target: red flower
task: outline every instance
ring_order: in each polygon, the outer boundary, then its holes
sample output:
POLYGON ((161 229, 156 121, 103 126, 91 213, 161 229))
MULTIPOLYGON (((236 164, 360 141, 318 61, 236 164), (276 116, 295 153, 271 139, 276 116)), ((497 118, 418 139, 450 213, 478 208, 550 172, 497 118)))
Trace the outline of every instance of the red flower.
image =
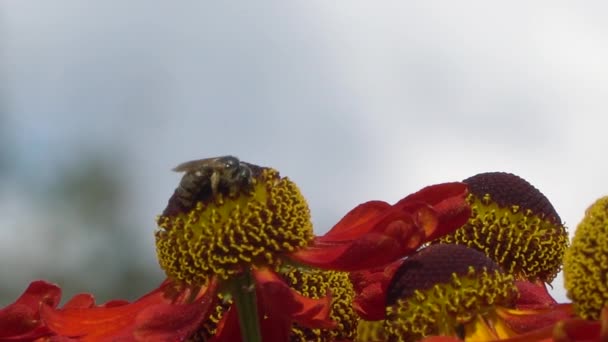
POLYGON ((299 262, 320 268, 347 271, 362 270, 382 266, 413 253, 424 243, 455 230, 466 222, 470 216, 470 207, 466 204, 467 186, 462 183, 445 183, 427 187, 403 199, 394 205, 379 201, 372 201, 361 204, 347 214, 328 232, 323 236, 315 237, 312 246, 292 253, 289 257, 299 262))
MULTIPOLYGON (((396 260, 414 251, 423 243, 439 235, 455 229, 466 221, 469 215, 469 209, 465 202, 466 186, 460 183, 449 183, 426 188, 393 205, 377 201, 360 205, 352 211, 324 236, 316 238, 312 246, 293 253, 287 256, 310 265, 333 269, 363 269, 370 266, 379 266, 396 260)), ((183 340, 195 333, 209 316, 212 308, 217 306, 218 282, 214 280, 207 286, 196 292, 192 286, 179 285, 168 281, 156 289, 132 303, 118 303, 114 305, 94 306, 92 300, 82 305, 67 305, 63 310, 44 305, 41 316, 51 331, 58 336, 76 337, 83 340, 97 341, 106 339, 143 340, 183 340)), ((313 299, 302 296, 292 289, 273 271, 268 268, 253 268, 251 269, 254 281, 263 341, 284 341, 288 339, 293 321, 304 327, 329 329, 336 325, 329 318, 331 299, 329 295, 319 299, 313 299)), ((232 304, 218 323, 214 340, 219 341, 240 340, 240 329, 236 307, 232 304)), ((370 295, 370 301, 378 298, 370 295)), ((372 306, 361 304, 360 308, 372 306)))
MULTIPOLYGON (((203 325, 211 321, 214 341, 240 340, 241 328, 247 335, 257 334, 259 324, 264 342, 288 340, 295 324, 301 333, 307 334, 306 329, 331 329, 339 325, 330 318, 333 303, 331 294, 315 293, 309 298, 293 290, 280 275, 284 267, 292 261, 304 266, 336 271, 355 271, 384 266, 414 252, 424 243, 451 232, 466 222, 470 215, 470 208, 466 202, 467 186, 462 183, 448 183, 428 187, 392 205, 378 201, 365 203, 355 208, 324 236, 314 237, 308 206, 296 185, 275 170, 241 162, 233 157, 221 157, 190 162, 178 167, 186 173, 158 222, 159 227, 155 233, 159 263, 171 280, 132 303, 121 301, 95 307, 92 296, 80 295, 58 310, 55 305, 42 305, 40 315, 48 335, 94 341, 113 340, 183 340, 199 333, 203 325)), ((340 321, 340 325, 356 330, 356 324, 340 321)), ((376 298, 361 296, 361 303, 376 298)))

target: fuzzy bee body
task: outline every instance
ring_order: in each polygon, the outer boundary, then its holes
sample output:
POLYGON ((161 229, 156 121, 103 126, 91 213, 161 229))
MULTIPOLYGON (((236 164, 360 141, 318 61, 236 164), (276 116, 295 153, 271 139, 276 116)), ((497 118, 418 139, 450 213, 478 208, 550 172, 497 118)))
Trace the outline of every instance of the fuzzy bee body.
POLYGON ((230 196, 235 194, 242 189, 250 187, 253 181, 252 172, 248 165, 242 162, 237 158, 233 156, 223 156, 219 157, 188 161, 177 166, 172 170, 178 172, 185 172, 175 192, 176 197, 183 206, 187 208, 192 207, 200 194, 210 190, 210 195, 215 196, 220 192, 226 192, 230 196))

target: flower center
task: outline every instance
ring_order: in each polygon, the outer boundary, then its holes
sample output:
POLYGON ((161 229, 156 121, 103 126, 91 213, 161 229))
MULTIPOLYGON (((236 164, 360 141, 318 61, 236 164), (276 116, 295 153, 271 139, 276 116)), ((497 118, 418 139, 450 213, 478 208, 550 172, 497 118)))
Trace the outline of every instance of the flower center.
POLYGON ((608 304, 608 197, 603 197, 595 202, 586 212, 584 218, 578 226, 572 242, 572 246, 567 250, 564 259, 564 279, 569 299, 573 301, 575 310, 578 315, 586 319, 599 320, 602 308, 608 304))
POLYGON ((470 193, 468 199, 472 209, 472 215, 467 223, 453 233, 440 239, 439 242, 462 244, 483 252, 502 267, 507 272, 524 279, 551 282, 559 271, 563 255, 568 245, 568 235, 558 215, 546 197, 528 182, 517 176, 506 173, 493 172, 476 175, 464 181, 469 185, 470 193))
POLYGON ((358 318, 352 307, 353 299, 355 295, 353 287, 346 272, 329 271, 313 269, 300 269, 288 266, 282 269, 281 273, 287 284, 304 296, 311 298, 316 299, 326 296, 328 292, 331 293, 332 299, 331 305, 330 318, 338 324, 335 329, 314 329, 302 327, 295 323, 292 329, 290 341, 328 341, 353 340, 356 334, 358 318))
MULTIPOLYGON (((155 233, 158 259, 161 266, 169 277, 183 281, 189 284, 205 284, 213 275, 225 280, 238 274, 251 265, 264 265, 277 266, 282 255, 306 246, 314 238, 308 205, 295 184, 288 179, 280 177, 278 171, 268 168, 261 168, 250 165, 254 169, 251 189, 247 191, 236 191, 228 193, 219 193, 199 199, 193 206, 184 211, 166 210, 157 220, 159 228, 155 233)), ((171 200, 167 208, 176 206, 171 200)))
POLYGON ((517 294, 513 277, 501 271, 499 267, 481 252, 459 245, 444 245, 440 244, 427 247, 404 261, 393 277, 387 293, 387 314, 384 328, 392 341, 413 341, 429 335, 448 335, 455 336, 464 334, 464 324, 470 322, 479 315, 483 316, 491 313, 495 305, 511 306, 517 294))

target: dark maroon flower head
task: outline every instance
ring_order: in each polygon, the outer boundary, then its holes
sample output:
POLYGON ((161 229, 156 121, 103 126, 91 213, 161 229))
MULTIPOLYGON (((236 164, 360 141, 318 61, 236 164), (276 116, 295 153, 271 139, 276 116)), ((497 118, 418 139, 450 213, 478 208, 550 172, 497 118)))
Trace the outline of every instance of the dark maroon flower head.
POLYGON ((568 234, 552 204, 541 192, 525 180, 513 174, 501 172, 490 172, 476 175, 463 181, 469 187, 469 195, 467 199, 472 209, 472 214, 468 222, 454 232, 439 239, 440 243, 461 244, 481 251, 498 264, 508 273, 515 275, 520 280, 551 282, 561 268, 562 258, 568 245, 568 234))

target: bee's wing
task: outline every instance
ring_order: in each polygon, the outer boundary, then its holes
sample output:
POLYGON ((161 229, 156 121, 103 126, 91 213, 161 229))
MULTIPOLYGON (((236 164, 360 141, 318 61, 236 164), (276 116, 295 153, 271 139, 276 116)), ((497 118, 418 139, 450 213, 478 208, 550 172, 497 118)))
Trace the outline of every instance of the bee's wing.
POLYGON ((211 165, 218 159, 215 157, 213 158, 208 158, 188 161, 180 164, 174 168, 172 170, 176 172, 188 172, 196 170, 202 167, 203 166, 211 165))
POLYGON ((188 172, 200 169, 202 167, 208 166, 209 167, 221 167, 220 161, 226 158, 236 158, 231 156, 219 156, 221 157, 216 157, 194 160, 188 161, 180 164, 171 170, 178 172, 188 172))

